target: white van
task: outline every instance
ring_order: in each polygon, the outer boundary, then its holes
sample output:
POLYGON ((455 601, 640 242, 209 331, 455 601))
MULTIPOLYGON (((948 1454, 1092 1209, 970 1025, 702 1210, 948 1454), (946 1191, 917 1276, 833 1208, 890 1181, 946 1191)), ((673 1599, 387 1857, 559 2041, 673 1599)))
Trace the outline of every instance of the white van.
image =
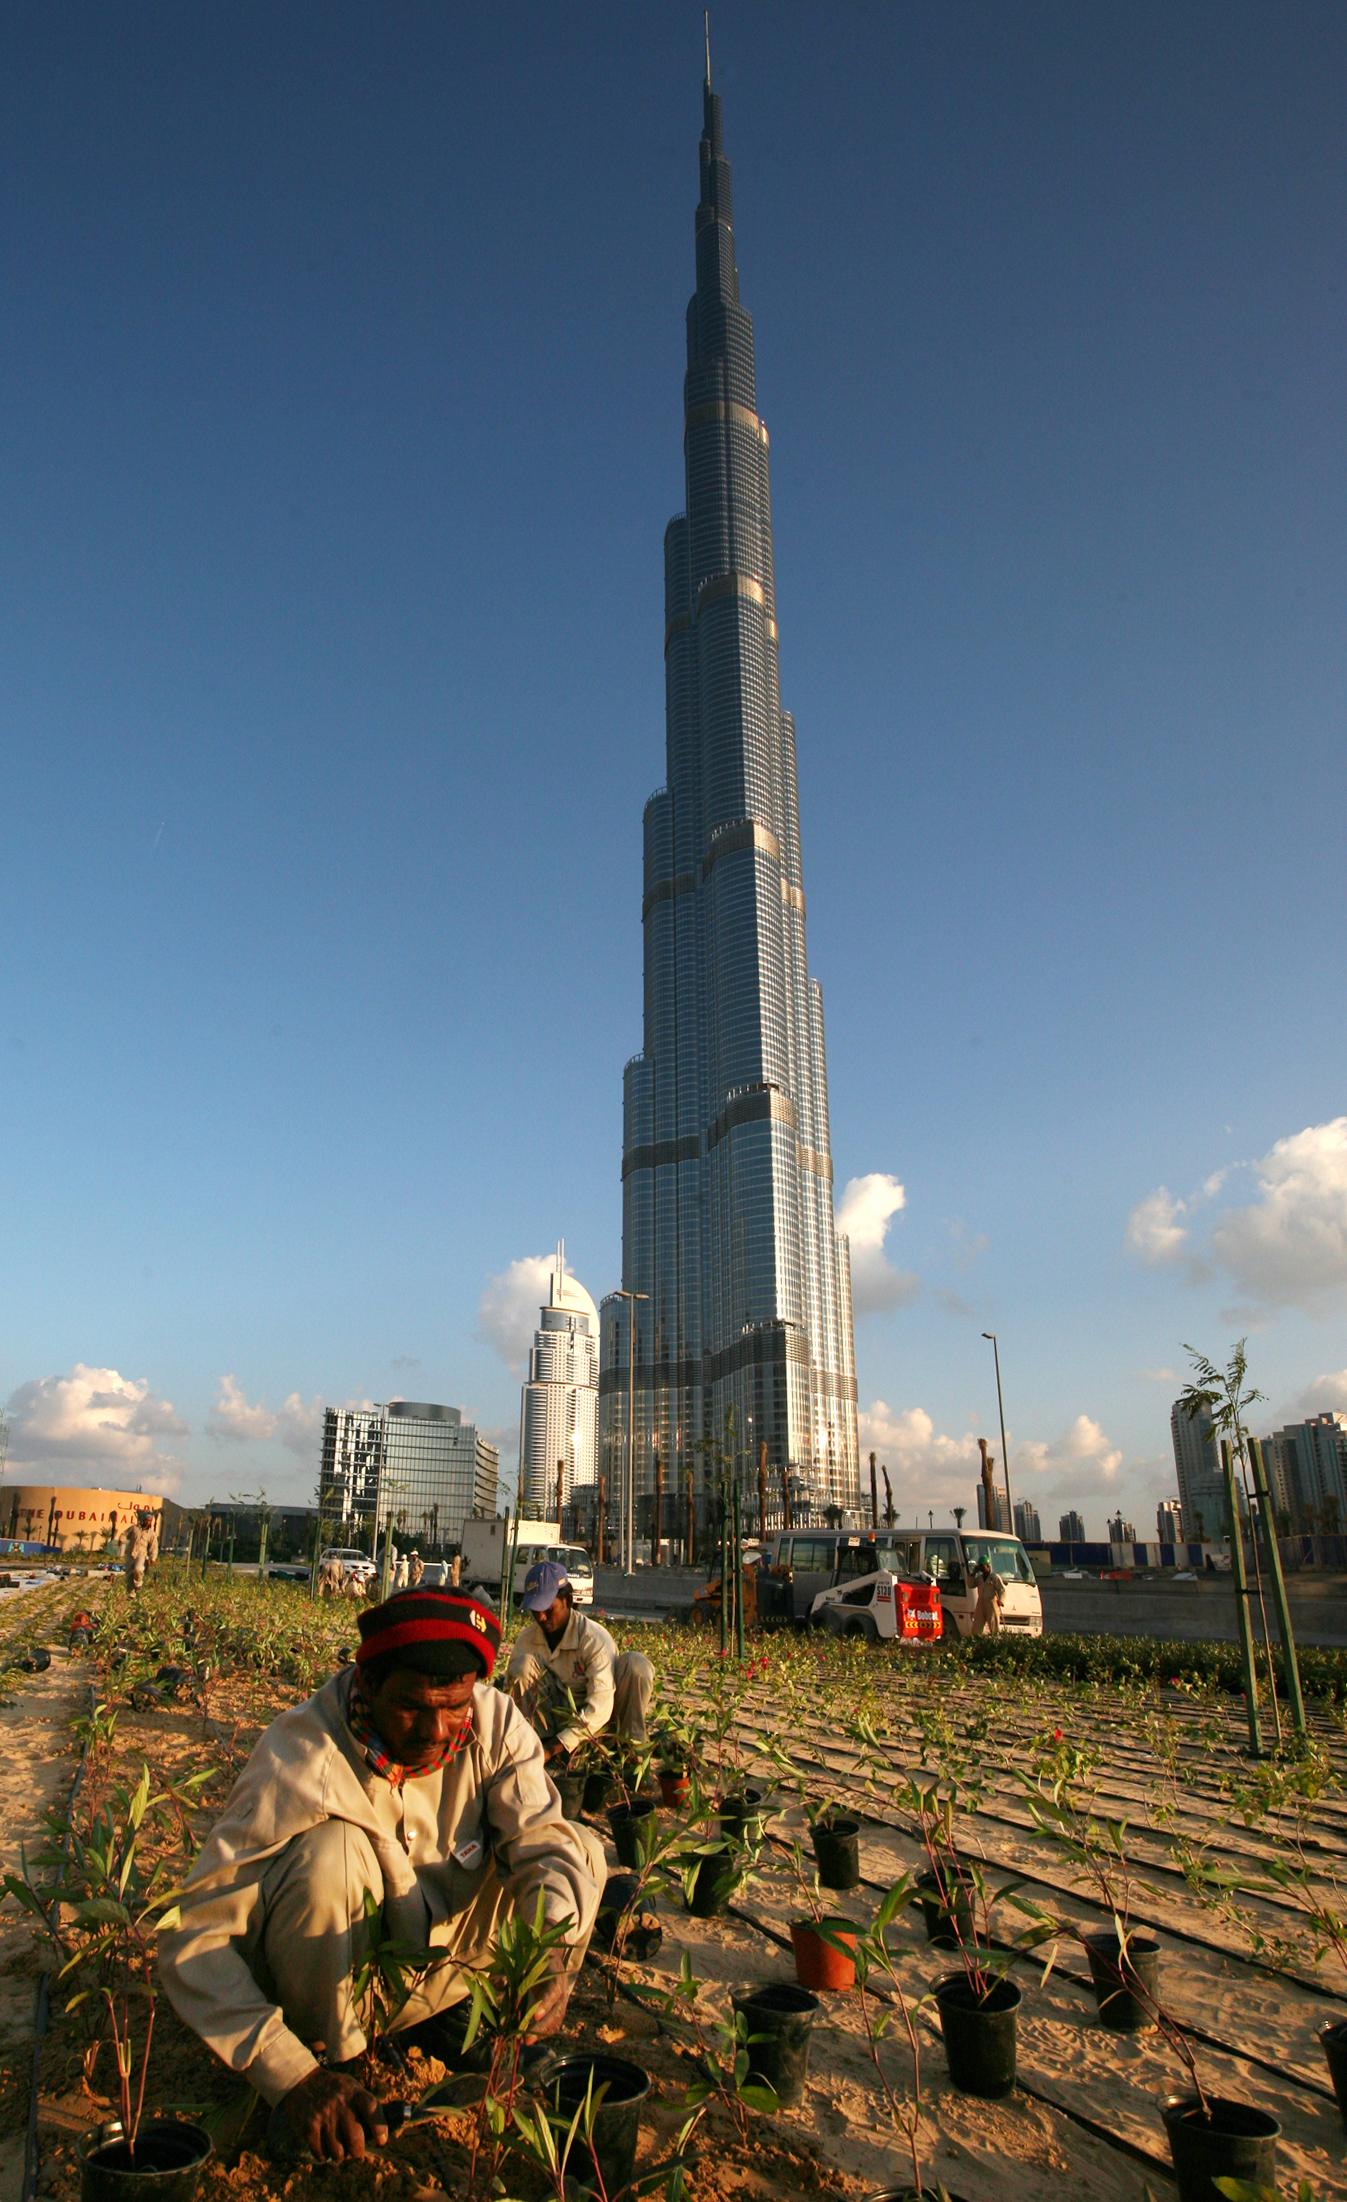
POLYGON ((946 1636, 971 1634, 975 1604, 972 1571, 984 1556, 1005 1585, 1001 1628, 1041 1636, 1043 1629, 1041 1597, 1028 1556, 1019 1538, 999 1533, 957 1529, 954 1525, 922 1531, 835 1532, 814 1529, 782 1533, 773 1540, 769 1572, 779 1596, 759 1591, 759 1608, 803 1623, 820 1592, 884 1568, 904 1577, 928 1574, 939 1584, 946 1636))
POLYGON ((880 1533, 880 1544, 891 1544, 903 1557, 905 1571, 929 1573, 939 1585, 947 1634, 971 1635, 976 1601, 973 1570, 984 1557, 1006 1586, 1000 1621, 1003 1630, 1040 1636, 1043 1632, 1042 1603, 1037 1581, 1021 1539, 1005 1533, 959 1529, 951 1526, 904 1534, 900 1531, 880 1533))

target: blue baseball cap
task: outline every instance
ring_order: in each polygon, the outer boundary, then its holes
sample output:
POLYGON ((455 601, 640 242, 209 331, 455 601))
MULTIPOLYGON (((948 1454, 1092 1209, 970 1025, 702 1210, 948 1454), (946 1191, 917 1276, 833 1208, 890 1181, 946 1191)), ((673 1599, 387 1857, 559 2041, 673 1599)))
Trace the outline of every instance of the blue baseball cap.
POLYGON ((557 1562, 546 1561, 535 1564, 526 1574, 521 1603, 524 1610, 536 1613, 544 1612, 554 1601, 560 1592, 570 1584, 570 1578, 564 1566, 557 1562))

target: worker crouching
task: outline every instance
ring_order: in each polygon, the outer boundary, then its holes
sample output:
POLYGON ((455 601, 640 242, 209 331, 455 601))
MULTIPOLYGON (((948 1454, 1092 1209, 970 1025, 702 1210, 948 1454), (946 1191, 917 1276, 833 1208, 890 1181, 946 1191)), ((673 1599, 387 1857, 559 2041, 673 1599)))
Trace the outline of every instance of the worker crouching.
POLYGON ((575 1609, 573 1588, 562 1564, 544 1561, 528 1570, 522 1600, 525 1619, 511 1654, 506 1681, 507 1692, 543 1737, 547 1765, 556 1766, 582 1744, 610 1731, 618 1741, 645 1742, 654 1690, 654 1669, 644 1653, 619 1651, 608 1630, 575 1609))
POLYGON ((556 2032, 590 1935, 605 1874, 602 1847, 591 1831, 565 1821, 545 1771, 541 1741, 508 1697, 489 1685, 501 1636, 496 1615, 464 1594, 421 1587, 361 1612, 357 1659, 299 1706, 278 1716, 259 1741, 182 1891, 181 1924, 160 1942, 163 1984, 180 2017, 272 2106, 275 2144, 340 2159, 386 2139, 375 2099, 341 2068, 368 2047, 353 1980, 366 1952, 365 1892, 379 1903, 384 1937, 430 1954, 407 2000, 387 2022, 394 2033, 424 2024, 468 1997, 471 1973, 489 1964, 502 1918, 513 1911, 532 1921, 541 1893, 546 1923, 569 1928, 553 1959, 554 1980, 535 2006, 529 2039, 556 2032))

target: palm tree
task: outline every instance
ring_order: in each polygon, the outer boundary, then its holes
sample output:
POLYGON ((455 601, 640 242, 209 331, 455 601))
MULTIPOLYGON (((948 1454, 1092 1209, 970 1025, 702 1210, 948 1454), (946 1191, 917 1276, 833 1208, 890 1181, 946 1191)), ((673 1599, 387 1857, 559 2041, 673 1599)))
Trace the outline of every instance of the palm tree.
POLYGON ((961 1529, 964 1517, 967 1511, 966 1505, 957 1505, 952 1508, 952 1513, 956 1524, 956 1528, 961 1529))

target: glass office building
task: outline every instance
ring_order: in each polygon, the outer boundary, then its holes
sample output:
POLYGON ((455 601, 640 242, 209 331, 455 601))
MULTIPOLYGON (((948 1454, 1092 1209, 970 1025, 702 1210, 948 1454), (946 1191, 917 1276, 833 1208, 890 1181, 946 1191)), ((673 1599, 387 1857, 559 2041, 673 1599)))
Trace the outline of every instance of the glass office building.
POLYGON ((333 1543, 360 1544, 370 1549, 387 1528, 400 1548, 418 1548, 424 1558, 459 1543, 466 1518, 495 1515, 500 1453, 454 1406, 399 1400, 380 1405, 325 1410, 318 1500, 321 1516, 333 1543))
POLYGON ((757 411, 753 327, 740 298, 721 110, 707 74, 696 225, 696 288, 688 309, 685 402, 686 507, 665 532, 666 784, 647 802, 644 820, 644 1043, 624 1075, 623 1285, 639 1299, 610 1296, 601 1307, 600 1469, 612 1494, 623 1476, 630 1400, 640 1533, 647 1534, 656 1455, 663 1463, 671 1529, 681 1521, 690 1471, 705 1520, 705 1445, 724 1446, 728 1426, 747 1467, 765 1441, 773 1511, 789 1474, 797 1505, 856 1507, 859 1487, 849 1250, 835 1229, 821 992, 808 972, 793 722, 780 705, 767 431, 757 411))

